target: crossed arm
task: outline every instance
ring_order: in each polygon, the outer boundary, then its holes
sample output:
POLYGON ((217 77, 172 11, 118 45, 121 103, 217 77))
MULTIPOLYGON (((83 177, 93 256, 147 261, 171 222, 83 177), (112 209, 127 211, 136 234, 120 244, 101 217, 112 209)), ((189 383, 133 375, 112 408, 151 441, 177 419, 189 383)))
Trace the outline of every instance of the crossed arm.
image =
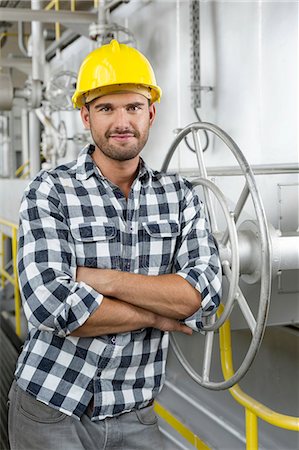
POLYGON ((77 281, 83 281, 104 296, 101 304, 82 326, 76 329, 72 335, 83 337, 132 331, 145 327, 154 327, 166 331, 178 331, 188 334, 193 334, 191 329, 178 321, 191 315, 200 307, 201 299, 199 292, 180 276, 174 274, 155 276, 149 276, 105 269, 98 269, 79 267, 77 271, 77 281))

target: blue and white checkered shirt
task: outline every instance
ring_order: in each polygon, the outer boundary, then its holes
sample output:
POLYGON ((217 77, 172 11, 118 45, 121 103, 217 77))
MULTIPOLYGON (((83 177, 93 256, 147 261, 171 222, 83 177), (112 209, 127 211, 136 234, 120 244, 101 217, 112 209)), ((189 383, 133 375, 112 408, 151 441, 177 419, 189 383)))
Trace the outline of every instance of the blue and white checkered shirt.
POLYGON ((202 294, 202 306, 193 316, 185 320, 185 324, 198 331, 202 325, 202 316, 214 313, 218 305, 221 288, 221 268, 215 243, 208 231, 202 205, 189 182, 176 175, 169 175, 153 171, 141 160, 139 173, 134 182, 128 200, 118 188, 102 175, 90 157, 95 148, 90 145, 82 150, 76 161, 49 171, 41 171, 26 189, 20 211, 18 267, 20 286, 25 314, 28 321, 29 333, 17 364, 16 375, 18 385, 41 401, 69 415, 80 418, 94 396, 94 411, 92 420, 98 420, 144 406, 158 394, 163 385, 168 344, 168 334, 154 328, 147 328, 136 331, 89 338, 69 335, 84 323, 100 304, 103 296, 83 282, 76 282, 76 266, 112 269, 152 275, 175 273, 181 276, 202 294))

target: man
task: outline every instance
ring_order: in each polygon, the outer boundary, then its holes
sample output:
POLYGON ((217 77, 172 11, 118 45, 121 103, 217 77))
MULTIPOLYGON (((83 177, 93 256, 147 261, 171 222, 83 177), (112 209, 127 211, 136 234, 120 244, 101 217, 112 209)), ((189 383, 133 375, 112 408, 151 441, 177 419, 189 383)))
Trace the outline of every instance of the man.
POLYGON ((202 327, 202 314, 214 313, 218 305, 221 286, 221 271, 215 243, 208 231, 201 203, 188 182, 176 175, 168 175, 152 171, 139 156, 156 115, 154 102, 160 99, 161 93, 148 60, 136 50, 114 40, 87 56, 79 71, 77 87, 73 99, 74 105, 81 108, 81 115, 84 126, 91 131, 94 143, 85 147, 74 162, 49 171, 41 171, 26 190, 20 212, 19 257, 19 276, 25 314, 28 320, 29 333, 17 365, 16 378, 10 393, 9 429, 11 449, 118 449, 163 449, 152 402, 163 387, 169 330, 189 334, 202 327))

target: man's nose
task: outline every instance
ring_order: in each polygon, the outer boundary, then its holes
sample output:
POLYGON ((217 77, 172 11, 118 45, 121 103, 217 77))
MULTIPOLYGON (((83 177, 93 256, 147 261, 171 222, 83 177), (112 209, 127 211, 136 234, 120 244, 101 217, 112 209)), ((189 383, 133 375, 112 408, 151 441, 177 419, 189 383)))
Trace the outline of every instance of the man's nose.
POLYGON ((126 129, 130 127, 129 118, 129 116, 126 110, 122 109, 117 109, 114 116, 114 128, 118 130, 119 129, 121 130, 126 129))

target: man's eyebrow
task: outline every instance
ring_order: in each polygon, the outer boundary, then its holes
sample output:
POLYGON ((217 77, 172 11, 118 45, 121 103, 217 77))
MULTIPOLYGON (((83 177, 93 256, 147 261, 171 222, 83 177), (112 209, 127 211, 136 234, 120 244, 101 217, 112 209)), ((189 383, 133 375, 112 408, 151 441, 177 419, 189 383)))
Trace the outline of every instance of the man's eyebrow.
POLYGON ((113 105, 110 103, 99 103, 97 104, 96 104, 94 108, 97 109, 104 108, 102 107, 106 108, 104 107, 111 108, 113 105))
MULTIPOLYGON (((97 110, 103 108, 113 108, 113 104, 111 103, 99 103, 94 106, 94 108, 97 110)), ((130 107, 141 107, 145 106, 145 103, 141 102, 132 102, 127 104, 123 106, 127 108, 130 107)))
POLYGON ((141 106, 145 106, 145 103, 141 102, 133 102, 128 104, 127 103, 126 107, 137 106, 137 107, 141 106))

